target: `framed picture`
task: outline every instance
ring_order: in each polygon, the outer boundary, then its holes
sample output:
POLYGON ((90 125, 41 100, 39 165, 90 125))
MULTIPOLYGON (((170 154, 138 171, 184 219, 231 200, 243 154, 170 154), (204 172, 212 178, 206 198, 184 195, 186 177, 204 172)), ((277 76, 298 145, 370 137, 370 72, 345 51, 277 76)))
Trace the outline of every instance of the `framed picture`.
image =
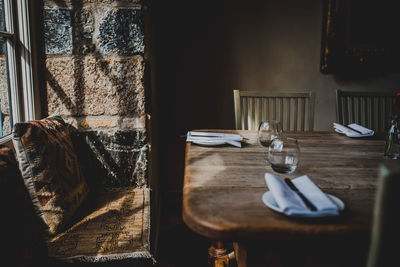
POLYGON ((398 16, 399 11, 397 1, 347 0, 324 0, 323 13, 321 53, 321 60, 320 69, 322 73, 400 73, 400 20, 398 16))

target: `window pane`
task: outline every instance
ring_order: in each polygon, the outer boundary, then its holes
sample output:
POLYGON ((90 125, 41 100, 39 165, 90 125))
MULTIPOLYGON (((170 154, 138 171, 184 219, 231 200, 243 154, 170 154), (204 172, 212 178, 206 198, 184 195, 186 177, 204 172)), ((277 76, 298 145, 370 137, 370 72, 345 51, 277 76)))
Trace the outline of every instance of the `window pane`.
POLYGON ((9 88, 7 65, 6 56, 6 44, 5 39, 0 37, 0 113, 0 137, 7 135, 11 133, 11 124, 12 126, 11 114, 9 88))
POLYGON ((4 8, 3 10, 4 3, 3 5, 3 0, 0 0, 0 31, 5 31, 4 13, 4 8))

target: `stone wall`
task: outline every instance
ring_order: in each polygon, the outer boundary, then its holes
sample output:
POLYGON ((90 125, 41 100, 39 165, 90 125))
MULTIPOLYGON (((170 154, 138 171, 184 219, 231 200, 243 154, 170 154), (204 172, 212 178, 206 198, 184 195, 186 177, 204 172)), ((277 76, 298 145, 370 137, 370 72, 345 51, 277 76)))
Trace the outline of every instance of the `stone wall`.
POLYGON ((46 88, 41 93, 46 115, 59 114, 77 129, 76 142, 83 161, 88 168, 87 173, 91 178, 93 183, 108 187, 130 186, 143 187, 147 186, 149 148, 147 124, 149 116, 145 98, 144 70, 146 66, 144 56, 144 14, 143 7, 139 0, 82 0, 58 1, 44 1, 43 14, 43 23, 45 48, 46 88), (88 156, 83 150, 93 152, 88 156))

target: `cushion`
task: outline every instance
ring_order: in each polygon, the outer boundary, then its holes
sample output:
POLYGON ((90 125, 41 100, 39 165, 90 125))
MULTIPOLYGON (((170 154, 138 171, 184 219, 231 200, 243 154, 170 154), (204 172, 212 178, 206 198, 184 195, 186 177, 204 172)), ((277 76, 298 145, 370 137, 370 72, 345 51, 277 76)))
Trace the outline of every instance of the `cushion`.
POLYGON ((68 126, 59 115, 39 120, 20 123, 15 123, 13 131, 13 141, 22 175, 35 209, 36 213, 46 227, 46 233, 52 236, 58 233, 67 227, 84 201, 89 191, 87 184, 82 174, 72 142, 69 133, 68 126))

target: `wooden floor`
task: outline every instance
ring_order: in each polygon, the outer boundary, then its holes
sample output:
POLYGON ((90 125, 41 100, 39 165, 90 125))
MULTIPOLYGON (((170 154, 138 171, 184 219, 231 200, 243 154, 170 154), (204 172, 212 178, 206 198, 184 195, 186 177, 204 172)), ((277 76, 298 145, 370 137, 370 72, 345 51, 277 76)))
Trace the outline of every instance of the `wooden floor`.
POLYGON ((157 266, 164 267, 178 267, 183 266, 200 267, 204 267, 208 266, 207 252, 210 245, 210 241, 194 233, 186 226, 182 220, 181 211, 181 193, 177 192, 177 193, 170 195, 167 201, 165 201, 162 210, 160 233, 157 262, 158 262, 157 266))

